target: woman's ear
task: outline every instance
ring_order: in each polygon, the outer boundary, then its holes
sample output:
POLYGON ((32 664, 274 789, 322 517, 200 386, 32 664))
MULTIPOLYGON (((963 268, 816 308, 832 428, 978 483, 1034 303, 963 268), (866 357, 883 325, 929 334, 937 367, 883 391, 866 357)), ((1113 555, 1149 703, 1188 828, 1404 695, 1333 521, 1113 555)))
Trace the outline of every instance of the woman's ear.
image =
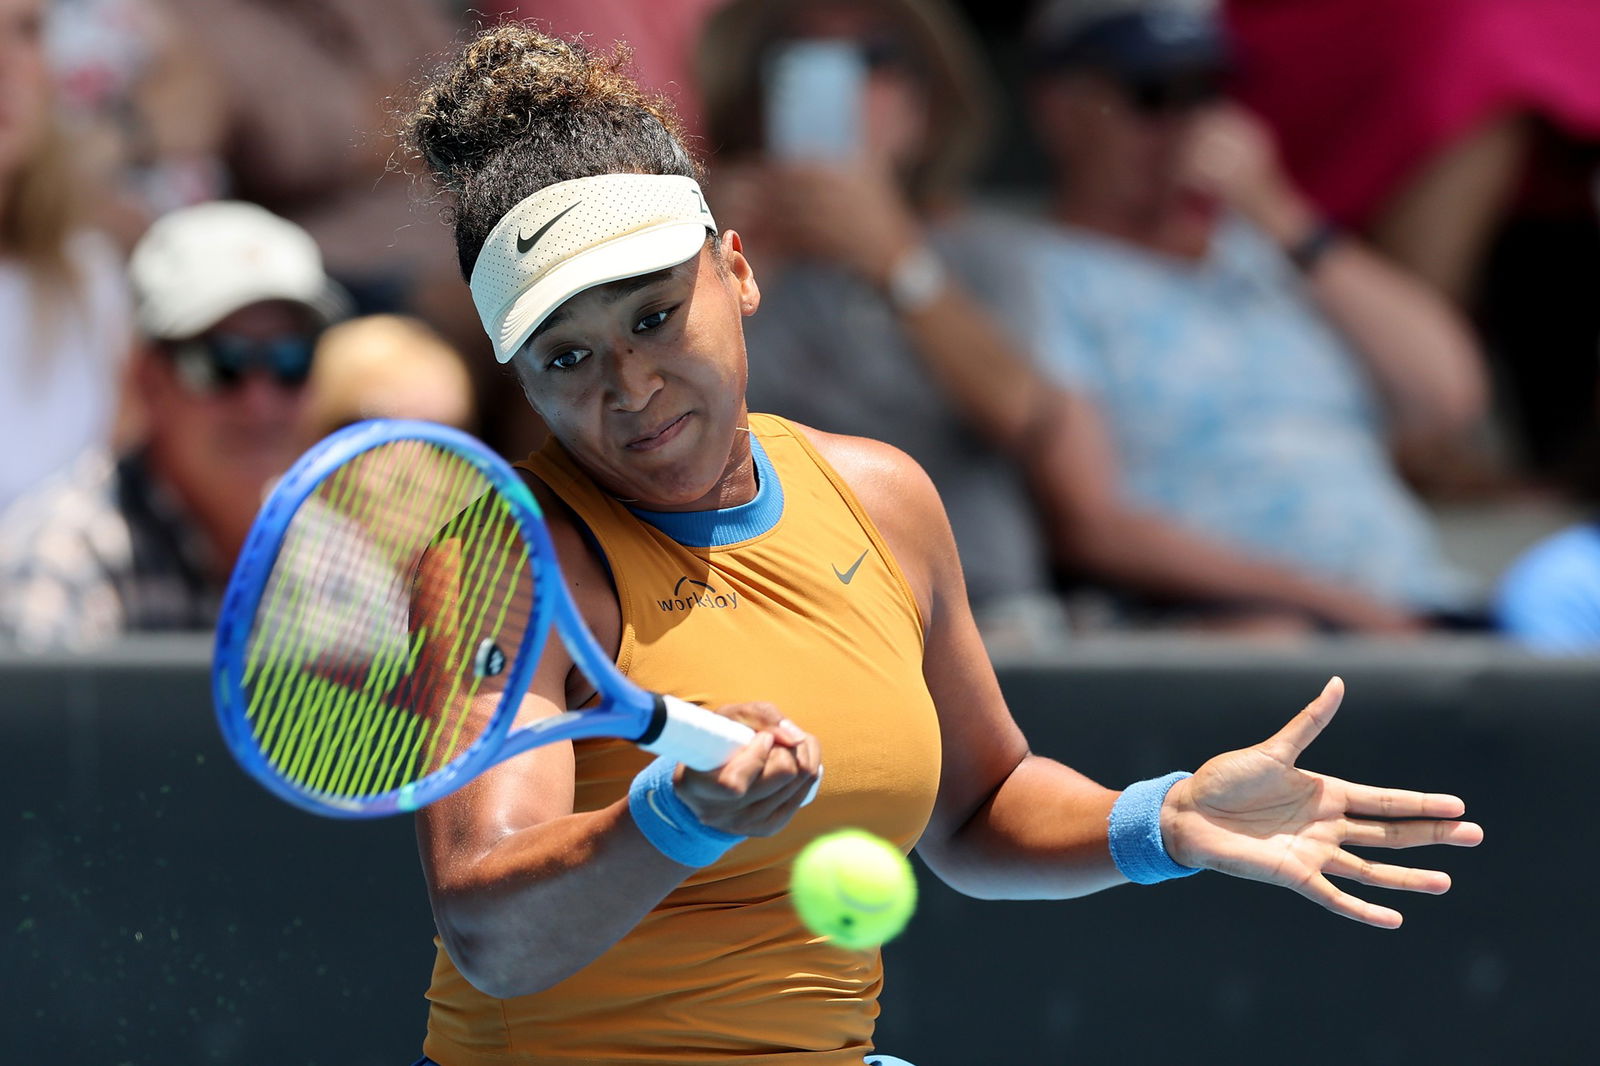
POLYGON ((747 317, 754 314, 759 307, 761 296, 752 266, 743 253, 742 240, 736 231, 729 229, 721 236, 721 247, 722 259, 740 305, 741 314, 747 317))

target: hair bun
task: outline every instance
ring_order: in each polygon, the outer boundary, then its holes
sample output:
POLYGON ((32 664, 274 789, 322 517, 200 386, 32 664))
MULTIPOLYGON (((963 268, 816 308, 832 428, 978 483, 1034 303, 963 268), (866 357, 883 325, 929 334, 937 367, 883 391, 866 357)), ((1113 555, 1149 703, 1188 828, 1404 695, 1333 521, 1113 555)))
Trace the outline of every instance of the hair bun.
POLYGON ((410 148, 454 200, 445 214, 453 221, 462 276, 467 277, 485 238, 499 218, 538 189, 569 179, 607 173, 656 173, 701 178, 699 163, 684 149, 673 109, 665 99, 643 91, 625 72, 632 53, 620 42, 609 55, 599 55, 576 43, 545 34, 519 22, 504 22, 480 33, 423 88, 405 125, 410 148))
POLYGON ((646 111, 675 135, 679 132, 669 104, 642 91, 624 72, 632 52, 620 42, 609 56, 594 54, 580 44, 547 35, 521 23, 505 22, 480 33, 422 94, 409 124, 410 138, 419 155, 443 186, 458 193, 508 142, 534 133, 534 126, 557 130, 575 125, 571 120, 580 114, 594 118, 609 113, 617 117, 646 111))

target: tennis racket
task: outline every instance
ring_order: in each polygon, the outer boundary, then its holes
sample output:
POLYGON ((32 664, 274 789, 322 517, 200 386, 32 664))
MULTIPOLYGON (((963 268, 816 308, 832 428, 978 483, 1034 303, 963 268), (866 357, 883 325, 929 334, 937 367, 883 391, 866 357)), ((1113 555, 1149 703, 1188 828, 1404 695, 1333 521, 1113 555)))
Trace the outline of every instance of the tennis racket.
POLYGON ((216 711, 226 743, 243 768, 281 798, 320 815, 370 817, 415 810, 457 789, 488 768, 531 748, 564 740, 617 736, 703 771, 719 766, 755 734, 746 726, 674 697, 647 692, 623 676, 590 634, 567 590, 539 504, 520 477, 480 441, 450 428, 421 421, 377 420, 349 426, 317 444, 295 463, 266 500, 247 539, 225 595, 216 637, 212 682, 216 711), (552 626, 600 696, 595 706, 554 715, 516 729, 512 726, 552 626))

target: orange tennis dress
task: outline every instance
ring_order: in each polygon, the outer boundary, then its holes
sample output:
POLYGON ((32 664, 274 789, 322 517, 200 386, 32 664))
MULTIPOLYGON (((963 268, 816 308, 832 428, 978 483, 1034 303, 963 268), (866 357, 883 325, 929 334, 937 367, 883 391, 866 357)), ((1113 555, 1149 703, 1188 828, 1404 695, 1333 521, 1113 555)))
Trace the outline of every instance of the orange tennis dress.
MULTIPOLYGON (((769 701, 819 738, 826 768, 819 795, 777 837, 748 839, 685 880, 613 948, 587 967, 544 992, 504 1001, 484 995, 465 981, 440 946, 433 977, 426 1053, 444 1066, 488 1066, 731 1061, 752 1066, 859 1066, 871 1043, 883 973, 880 954, 843 951, 806 931, 785 894, 792 858, 816 834, 844 826, 861 826, 910 850, 927 823, 938 787, 941 737, 922 671, 923 623, 906 580, 855 496, 795 426, 773 416, 750 416, 759 487, 755 501, 737 508, 684 515, 635 513, 594 486, 553 442, 521 464, 556 492, 587 525, 611 569, 621 606, 620 669, 641 685, 708 706, 751 700, 769 701)), ((576 809, 595 810, 620 800, 650 756, 628 743, 602 740, 576 744, 576 809)))

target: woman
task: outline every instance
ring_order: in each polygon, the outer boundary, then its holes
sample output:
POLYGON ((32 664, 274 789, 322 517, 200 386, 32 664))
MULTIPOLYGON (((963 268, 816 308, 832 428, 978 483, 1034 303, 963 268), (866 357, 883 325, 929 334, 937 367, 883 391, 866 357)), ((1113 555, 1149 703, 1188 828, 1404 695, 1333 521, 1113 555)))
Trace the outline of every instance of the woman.
MULTIPOLYGON (((752 405, 830 431, 879 439, 910 454, 932 479, 948 511, 979 628, 993 652, 1058 646, 1068 628, 1040 521, 1019 460, 1053 416, 1050 392, 1032 368, 1047 344, 1034 325, 1049 321, 1035 277, 1017 251, 1019 224, 972 205, 968 185, 993 123, 991 91, 977 45, 954 11, 939 0, 733 0, 710 18, 698 48, 707 132, 716 154, 710 196, 724 225, 730 225, 759 253, 764 310, 746 324, 752 405), (829 151, 790 144, 785 100, 829 93, 789 93, 774 73, 785 58, 821 44, 856 57, 857 81, 840 108, 858 116, 858 137, 829 151)), ((821 101, 802 98, 804 114, 823 109, 821 101)))
POLYGON ((72 154, 55 121, 43 43, 44 0, 0 0, 0 510, 92 445, 107 443, 112 433, 123 361, 131 342, 131 326, 119 257, 109 239, 85 226, 84 206, 77 195, 72 154))
MULTIPOLYGON (((440 935, 425 1059, 453 1066, 473 1064, 727 1061, 859 1066, 870 1050, 881 959, 839 950, 801 928, 784 894, 790 858, 822 829, 856 824, 919 852, 933 872, 965 893, 988 897, 1064 897, 1211 868, 1288 886, 1353 919, 1392 928, 1401 916, 1335 890, 1325 874, 1431 893, 1447 889, 1445 874, 1361 863, 1341 845, 1475 844, 1481 835, 1453 797, 1374 789, 1299 773, 1291 763, 1338 706, 1337 681, 1272 740, 1183 774, 1113 792, 1030 752, 1006 709, 969 612, 953 539, 933 486, 909 458, 887 446, 746 413, 742 317, 756 313, 761 295, 738 233, 717 230, 670 116, 602 58, 511 24, 483 33, 426 89, 411 126, 415 146, 453 199, 458 252, 487 331, 553 439, 523 465, 549 514, 562 563, 586 621, 629 676, 749 723, 759 735, 719 770, 702 774, 657 762, 619 741, 546 748, 507 763, 419 815, 421 856, 440 935), (803 806, 826 751, 827 773, 816 801, 803 806)), ((525 721, 585 702, 594 690, 557 648, 542 663, 522 712, 525 721)))

